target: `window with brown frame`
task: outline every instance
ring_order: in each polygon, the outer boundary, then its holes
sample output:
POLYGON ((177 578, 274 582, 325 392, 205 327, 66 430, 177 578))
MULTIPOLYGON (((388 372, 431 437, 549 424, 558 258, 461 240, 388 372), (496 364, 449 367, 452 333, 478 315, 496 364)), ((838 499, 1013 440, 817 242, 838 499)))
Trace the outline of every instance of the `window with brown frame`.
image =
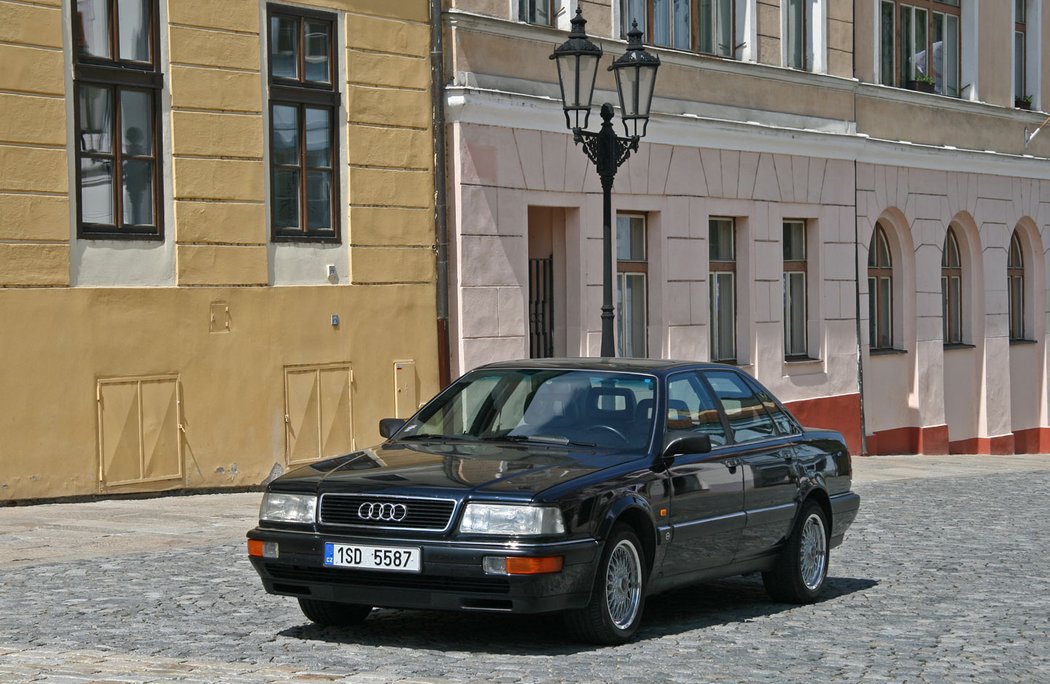
POLYGON ((80 238, 129 239, 163 239, 163 226, 161 205, 160 134, 159 95, 164 83, 159 67, 158 53, 157 0, 76 0, 71 18, 74 52, 74 105, 77 225, 80 238))
POLYGON ((625 38, 633 23, 637 22, 644 35, 644 40, 649 44, 730 58, 735 58, 735 10, 736 0, 621 0, 621 36, 625 38))
POLYGON ((618 214, 616 227, 617 273, 617 328, 618 354, 623 357, 645 358, 648 354, 647 344, 648 304, 647 294, 648 276, 647 247, 647 224, 645 215, 629 214, 618 214))
POLYGON ((802 220, 784 220, 783 226, 784 332, 785 357, 798 359, 808 357, 807 320, 808 287, 807 280, 806 222, 802 220))
POLYGON ((1025 339, 1024 301, 1025 293, 1025 275, 1024 254, 1019 235, 1015 229, 1010 244, 1007 267, 1008 285, 1008 305, 1009 339, 1016 341, 1025 339))
POLYGON ((710 360, 718 362, 736 363, 736 273, 737 269, 735 220, 731 218, 710 218, 709 223, 710 321, 711 335, 711 345, 710 360))
POLYGON ((893 268, 891 252, 883 226, 877 223, 869 249, 868 264, 869 332, 869 346, 871 350, 888 350, 893 348, 893 268))
POLYGON ((882 84, 956 97, 960 96, 960 0, 881 0, 879 22, 880 80, 882 84))
POLYGON ((953 228, 949 226, 942 251, 941 277, 942 297, 942 328, 944 344, 959 344, 963 343, 962 334, 962 266, 958 242, 953 228))
POLYGON ((336 65, 334 47, 336 19, 333 14, 278 5, 268 5, 269 40, 269 82, 271 234, 274 241, 339 242, 338 120, 340 93, 336 85, 336 65))

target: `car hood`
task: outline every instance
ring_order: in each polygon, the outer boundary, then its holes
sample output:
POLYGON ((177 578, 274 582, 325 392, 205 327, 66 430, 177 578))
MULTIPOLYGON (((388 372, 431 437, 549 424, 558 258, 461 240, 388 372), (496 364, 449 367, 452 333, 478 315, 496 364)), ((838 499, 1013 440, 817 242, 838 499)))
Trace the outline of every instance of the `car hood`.
POLYGON ((420 494, 420 490, 468 493, 519 494, 537 493, 555 485, 643 457, 635 452, 625 453, 596 450, 574 450, 563 447, 492 443, 435 442, 419 443, 393 442, 312 464, 290 472, 272 483, 271 488, 279 490, 315 487, 318 492, 373 492, 420 494))

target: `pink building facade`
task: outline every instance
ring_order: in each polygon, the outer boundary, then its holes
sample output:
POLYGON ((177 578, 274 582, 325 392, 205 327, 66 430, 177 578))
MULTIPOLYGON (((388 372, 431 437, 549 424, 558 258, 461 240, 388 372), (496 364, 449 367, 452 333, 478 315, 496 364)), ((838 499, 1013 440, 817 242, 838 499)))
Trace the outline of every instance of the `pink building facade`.
MULTIPOLYGON (((1050 451, 1047 374, 1047 248, 1050 244, 1050 174, 1047 139, 1024 139, 1045 117, 1016 108, 992 84, 961 97, 921 93, 880 83, 878 54, 843 52, 844 38, 871 29, 861 21, 878 3, 815 2, 812 17, 824 26, 809 38, 816 54, 806 70, 786 67, 786 47, 769 36, 770 3, 740 1, 739 29, 755 48, 726 59, 651 46, 662 60, 653 115, 641 147, 618 172, 613 195, 617 347, 619 355, 725 361, 742 367, 771 389, 807 424, 841 430, 855 453, 1000 453, 1050 451)), ((491 361, 540 355, 597 356, 599 352, 602 264, 602 194, 595 170, 565 128, 550 51, 565 38, 569 12, 557 14, 549 27, 521 21, 514 5, 456 2, 445 14, 449 85, 446 91, 450 244, 450 320, 453 375, 491 361)), ((589 29, 611 60, 625 50, 617 30, 625 10, 616 2, 582 3, 589 29)), ((960 16, 986 52, 1002 38, 964 1, 960 16)), ((594 102, 616 101, 612 81, 600 74, 594 102)), ((1036 12, 1029 39, 1036 40, 1048 14, 1036 12)), ((987 68, 980 60, 962 70, 987 68)))

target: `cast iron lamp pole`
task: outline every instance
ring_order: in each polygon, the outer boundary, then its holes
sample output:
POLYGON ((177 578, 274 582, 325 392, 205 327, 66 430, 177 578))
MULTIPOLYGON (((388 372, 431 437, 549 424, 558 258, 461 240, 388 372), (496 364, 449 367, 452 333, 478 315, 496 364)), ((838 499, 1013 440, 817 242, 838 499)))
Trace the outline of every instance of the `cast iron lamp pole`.
POLYGON ((567 126, 573 132, 575 144, 581 144, 585 153, 594 165, 600 178, 603 192, 603 301, 601 309, 601 357, 615 357, 614 312, 612 301, 612 225, 611 192, 617 170, 639 146, 648 122, 659 57, 646 52, 642 44, 642 34, 635 21, 630 31, 627 51, 607 69, 614 72, 626 137, 617 137, 612 124, 614 113, 611 103, 604 103, 599 111, 603 122, 598 133, 586 131, 598 65, 603 50, 588 39, 584 29, 586 22, 578 6, 568 41, 556 48, 550 59, 556 60, 567 126))

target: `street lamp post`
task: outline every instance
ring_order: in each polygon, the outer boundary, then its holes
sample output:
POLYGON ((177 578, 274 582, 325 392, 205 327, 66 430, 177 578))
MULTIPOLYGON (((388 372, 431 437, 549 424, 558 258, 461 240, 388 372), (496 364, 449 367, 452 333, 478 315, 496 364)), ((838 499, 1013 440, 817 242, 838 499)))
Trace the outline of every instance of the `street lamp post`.
POLYGON ((638 147, 647 127, 659 58, 644 50, 641 33, 635 21, 630 31, 627 51, 607 69, 614 72, 626 137, 617 137, 612 124, 614 113, 612 103, 603 103, 600 109, 602 123, 598 133, 586 131, 598 65, 603 50, 588 39, 584 29, 586 22, 578 6, 568 41, 556 48, 550 59, 556 60, 559 82, 567 126, 574 134, 574 142, 582 145, 584 152, 594 165, 600 178, 603 192, 603 301, 601 311, 601 357, 615 357, 614 326, 614 310, 612 302, 612 228, 611 193, 616 171, 638 147))

